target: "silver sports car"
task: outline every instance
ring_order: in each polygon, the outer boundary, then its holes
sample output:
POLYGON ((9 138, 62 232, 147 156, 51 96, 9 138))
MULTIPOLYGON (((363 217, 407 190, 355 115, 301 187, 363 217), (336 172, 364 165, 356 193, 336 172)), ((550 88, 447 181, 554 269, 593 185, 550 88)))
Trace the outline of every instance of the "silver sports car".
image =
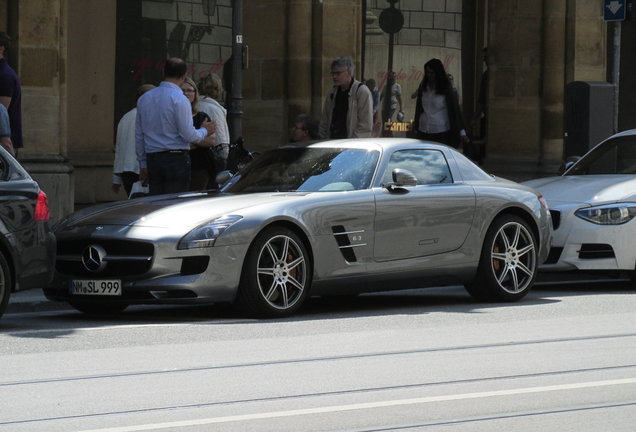
POLYGON ((458 152, 444 145, 407 139, 387 138, 326 141, 302 147, 285 146, 261 154, 220 190, 147 197, 88 208, 70 215, 55 227, 57 242, 57 283, 44 290, 49 299, 66 301, 83 312, 118 312, 130 304, 224 302, 234 303, 254 317, 280 317, 295 313, 309 295, 336 295, 463 283, 471 295, 480 300, 511 301, 524 297, 533 285, 539 265, 547 256, 551 235, 551 219, 543 198, 534 189, 490 176, 458 152))

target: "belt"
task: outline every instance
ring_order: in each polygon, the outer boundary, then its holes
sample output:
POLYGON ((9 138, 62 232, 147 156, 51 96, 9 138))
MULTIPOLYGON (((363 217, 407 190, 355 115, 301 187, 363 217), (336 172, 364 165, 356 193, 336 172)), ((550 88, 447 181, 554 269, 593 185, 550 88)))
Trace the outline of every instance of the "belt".
POLYGON ((169 154, 182 155, 188 152, 188 150, 168 150, 164 151, 156 152, 158 154, 169 154))

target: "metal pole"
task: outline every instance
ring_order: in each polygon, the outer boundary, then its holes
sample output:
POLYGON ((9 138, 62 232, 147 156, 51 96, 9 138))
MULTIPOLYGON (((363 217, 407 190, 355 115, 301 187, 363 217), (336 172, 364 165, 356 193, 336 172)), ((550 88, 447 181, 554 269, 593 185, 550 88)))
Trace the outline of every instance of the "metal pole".
POLYGON ((618 21, 614 22, 613 54, 613 63, 612 78, 614 86, 614 133, 618 133, 619 96, 620 68, 621 31, 622 22, 618 21))
POLYGON ((364 78, 366 79, 365 75, 366 47, 366 22, 367 4, 366 0, 362 2, 362 37, 361 62, 360 79, 364 78))
POLYGON ((243 0, 232 0, 232 43, 231 76, 230 101, 228 109, 228 125, 231 143, 242 136, 242 122, 243 108, 242 85, 242 78, 244 46, 243 41, 243 0))

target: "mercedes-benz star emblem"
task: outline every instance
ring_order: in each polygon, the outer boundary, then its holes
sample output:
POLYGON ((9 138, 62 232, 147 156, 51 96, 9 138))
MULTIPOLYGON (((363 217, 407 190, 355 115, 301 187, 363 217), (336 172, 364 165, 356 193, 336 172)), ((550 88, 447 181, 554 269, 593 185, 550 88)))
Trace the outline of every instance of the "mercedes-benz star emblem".
POLYGON ((104 248, 98 245, 88 245, 82 253, 82 263, 86 269, 92 272, 99 272, 103 270, 106 266, 106 262, 104 259, 106 256, 106 252, 104 248))

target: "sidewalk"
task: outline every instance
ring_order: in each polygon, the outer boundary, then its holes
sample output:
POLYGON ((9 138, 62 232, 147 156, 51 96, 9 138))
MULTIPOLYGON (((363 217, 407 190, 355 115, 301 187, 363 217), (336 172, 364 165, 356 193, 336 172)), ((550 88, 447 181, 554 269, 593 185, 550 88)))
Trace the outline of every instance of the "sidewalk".
POLYGON ((56 302, 48 300, 44 295, 42 289, 37 288, 15 292, 11 294, 8 307, 5 314, 18 313, 39 312, 44 311, 66 309, 71 307, 67 304, 62 302, 56 302))

